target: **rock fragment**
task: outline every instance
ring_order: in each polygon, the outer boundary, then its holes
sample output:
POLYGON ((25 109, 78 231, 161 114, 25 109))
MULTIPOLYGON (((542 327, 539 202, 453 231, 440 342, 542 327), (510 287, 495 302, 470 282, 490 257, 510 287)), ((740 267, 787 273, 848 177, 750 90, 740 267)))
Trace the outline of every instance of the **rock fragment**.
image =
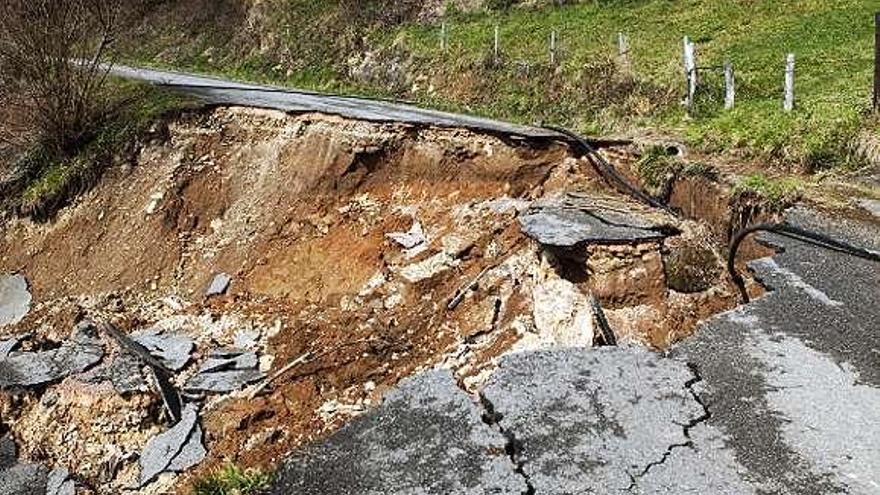
POLYGON ((146 486, 163 472, 182 472, 196 465, 203 460, 207 452, 202 444, 203 438, 202 430, 198 424, 198 408, 192 404, 186 404, 180 421, 168 430, 155 436, 148 441, 140 458, 141 473, 138 487, 146 486))
POLYGON ((152 355, 156 357, 169 369, 173 371, 178 371, 184 368, 189 361, 194 347, 193 340, 186 336, 181 334, 164 333, 160 330, 156 329, 150 329, 145 331, 132 334, 131 338, 145 347, 152 355))
POLYGON ((206 291, 206 297, 210 297, 223 295, 227 292, 232 280, 228 274, 224 273, 220 273, 215 276, 210 285, 206 291))
POLYGON ((455 259, 446 252, 440 252, 422 261, 405 266, 401 269, 400 274, 404 279, 411 283, 417 283, 432 278, 437 275, 448 270, 455 265, 455 259))
POLYGON ((70 477, 69 472, 65 469, 54 469, 48 475, 46 491, 46 495, 75 495, 75 482, 70 477))
POLYGON ((397 243, 405 249, 409 250, 425 243, 426 239, 422 226, 418 221, 415 221, 409 231, 405 233, 399 233, 401 232, 385 234, 387 237, 397 243))
POLYGON ((57 469, 50 471, 42 465, 20 463, 17 458, 17 450, 14 440, 9 434, 0 438, 0 495, 75 495, 76 486, 66 469, 57 469))
POLYGON ((73 374, 80 373, 97 364, 104 357, 104 350, 98 337, 95 327, 89 324, 80 324, 75 330, 72 339, 61 344, 60 348, 39 352, 14 353, 0 360, 0 389, 12 387, 30 387, 55 382, 73 374))
POLYGON ((137 392, 144 392, 148 390, 148 383, 144 376, 142 369, 144 364, 134 355, 129 352, 124 351, 114 359, 108 363, 92 370, 82 378, 89 383, 97 383, 109 381, 117 392, 121 394, 125 394, 137 392))
POLYGON ((524 233, 543 245, 567 248, 585 244, 634 243, 645 242, 664 238, 664 225, 655 222, 643 215, 633 212, 624 210, 625 205, 618 205, 588 197, 567 197, 547 200, 535 205, 518 218, 524 233))
POLYGON ((533 315, 537 331, 536 342, 525 343, 529 347, 591 347, 594 339, 593 310, 588 297, 584 294, 572 283, 560 278, 548 280, 536 286, 533 292, 533 315))
POLYGON ((21 334, 19 335, 14 335, 6 339, 0 340, 0 360, 6 357, 25 340, 31 336, 28 334, 21 334))
POLYGON ((201 367, 198 373, 185 383, 184 390, 190 393, 228 393, 239 390, 246 385, 258 381, 264 377, 263 373, 258 370, 259 362, 256 353, 221 349, 213 352, 201 367))
POLYGON ((32 298, 31 294, 28 289, 28 285, 26 279, 21 275, 17 274, 15 275, 4 275, 0 276, 0 327, 15 324, 22 320, 30 310, 32 298))

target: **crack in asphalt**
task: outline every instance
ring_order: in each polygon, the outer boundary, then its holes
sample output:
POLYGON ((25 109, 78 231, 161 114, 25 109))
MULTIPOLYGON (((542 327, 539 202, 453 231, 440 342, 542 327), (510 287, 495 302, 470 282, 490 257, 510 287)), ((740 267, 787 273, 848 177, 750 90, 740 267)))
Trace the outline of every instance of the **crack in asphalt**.
POLYGON ((692 363, 686 363, 693 377, 683 384, 693 399, 702 409, 703 413, 699 416, 690 420, 686 423, 681 425, 683 434, 687 441, 669 445, 660 458, 647 464, 639 474, 635 475, 627 473, 631 480, 631 485, 625 490, 632 491, 638 484, 638 480, 647 475, 652 469, 665 463, 668 458, 672 455, 674 450, 687 447, 694 448, 694 444, 691 438, 690 431, 698 425, 707 421, 711 418, 711 413, 709 407, 694 389, 695 384, 704 381, 696 365, 692 363))
POLYGON ((494 404, 483 394, 478 394, 479 399, 479 403, 485 411, 481 418, 485 424, 498 430, 506 440, 505 451, 509 459, 514 466, 514 472, 522 478, 527 488, 521 495, 535 495, 536 492, 529 475, 525 471, 525 462, 521 460, 522 448, 522 443, 518 440, 513 432, 505 429, 499 424, 503 416, 495 410, 494 404))

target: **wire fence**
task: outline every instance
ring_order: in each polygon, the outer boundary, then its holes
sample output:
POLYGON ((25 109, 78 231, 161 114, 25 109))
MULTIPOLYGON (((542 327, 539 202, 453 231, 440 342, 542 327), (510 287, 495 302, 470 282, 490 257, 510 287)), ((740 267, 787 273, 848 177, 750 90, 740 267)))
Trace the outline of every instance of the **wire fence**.
MULTIPOLYGON (((877 29, 877 43, 873 54, 844 57, 828 55, 813 55, 800 57, 793 53, 780 53, 778 62, 750 62, 739 57, 735 62, 726 59, 723 63, 700 63, 698 45, 684 36, 682 43, 680 60, 671 60, 666 68, 680 64, 682 102, 689 114, 698 113, 699 109, 715 105, 727 110, 736 109, 739 98, 746 95, 756 99, 778 98, 780 111, 791 112, 804 104, 811 106, 839 104, 860 108, 870 107, 870 87, 860 91, 817 92, 811 87, 808 101, 801 101, 798 82, 798 67, 808 66, 813 72, 819 66, 828 75, 841 71, 862 71, 874 64, 875 81, 873 90, 875 111, 880 103, 880 13, 876 17, 877 29), (778 84, 767 83, 776 79, 778 84)), ((492 31, 490 47, 487 52, 486 66, 491 69, 513 68, 520 78, 527 79, 534 73, 546 67, 558 68, 565 62, 568 51, 558 30, 552 30, 547 37, 546 54, 543 60, 524 58, 521 50, 505 47, 501 28, 496 25, 492 31)), ((627 34, 620 31, 616 37, 616 46, 609 44, 608 55, 615 60, 620 70, 631 73, 642 63, 636 59, 627 34)), ((450 26, 445 22, 440 25, 438 47, 442 54, 448 54, 452 50, 450 26)))

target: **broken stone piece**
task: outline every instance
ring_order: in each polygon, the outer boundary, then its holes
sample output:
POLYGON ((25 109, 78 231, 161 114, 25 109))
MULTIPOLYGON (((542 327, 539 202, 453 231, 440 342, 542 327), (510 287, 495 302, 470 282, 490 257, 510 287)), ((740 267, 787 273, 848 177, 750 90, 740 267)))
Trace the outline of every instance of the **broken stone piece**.
POLYGON ((17 447, 14 440, 10 434, 0 437, 0 472, 16 464, 17 460, 17 447))
POLYGON ((251 349, 256 347, 261 333, 257 331, 237 331, 234 336, 234 347, 242 349, 251 349))
POLYGON ((90 324, 79 324, 76 329, 72 338, 62 344, 59 348, 47 351, 39 352, 16 353, 0 359, 0 389, 11 387, 30 387, 58 381, 72 374, 80 373, 97 364, 104 357, 104 351, 100 341, 97 336, 97 330, 90 324))
POLYGON ((135 333, 131 335, 132 339, 147 348, 153 356, 157 357, 168 368, 173 371, 178 371, 184 368, 189 361, 194 347, 194 341, 187 336, 180 334, 176 334, 162 333, 162 331, 157 329, 151 329, 144 331, 135 333))
POLYGON ((667 236, 662 231, 662 225, 655 224, 643 216, 627 210, 627 204, 614 206, 586 197, 566 197, 561 199, 548 200, 536 205, 519 217, 522 230, 526 235, 543 245, 558 247, 573 247, 583 244, 636 243, 661 239, 667 236))
POLYGON ((25 340, 31 336, 28 334, 21 334, 19 335, 14 335, 4 340, 0 340, 0 360, 6 357, 25 340))
POLYGON ((206 296, 209 297, 225 295, 231 283, 231 277, 225 273, 221 273, 216 275, 206 292, 206 296))
POLYGON ((410 283, 415 283, 429 279, 449 269, 454 265, 455 261, 447 252, 441 252, 422 261, 407 266, 401 269, 400 275, 410 283))
POLYGON ((421 224, 417 221, 415 221, 409 231, 405 233, 392 233, 386 234, 387 237, 400 245, 405 249, 412 249, 426 242, 426 238, 421 224))
POLYGON ((548 280, 536 286, 533 292, 533 314, 538 336, 535 347, 551 347, 555 346, 570 347, 591 347, 594 339, 593 311, 588 297, 581 292, 573 283, 560 278, 548 280))
POLYGON ((51 471, 48 476, 46 490, 46 495, 75 495, 75 482, 70 477, 69 472, 65 469, 58 468, 51 471))
POLYGON ((155 436, 148 441, 141 455, 140 460, 141 473, 138 487, 143 487, 152 481, 162 473, 167 471, 174 472, 182 472, 196 465, 203 460, 207 452, 202 444, 202 431, 198 424, 198 408, 193 404, 186 404, 181 419, 177 424, 168 430, 155 436))
POLYGON ((0 495, 74 495, 75 487, 66 470, 58 469, 50 472, 46 467, 36 464, 27 464, 19 463, 17 456, 17 448, 11 435, 0 437, 0 495))
POLYGON ((134 355, 129 352, 123 352, 110 362, 89 372, 83 377, 84 381, 91 383, 99 383, 107 381, 111 382, 114 388, 118 393, 123 394, 138 392, 146 392, 148 389, 148 383, 142 372, 143 363, 134 355))
POLYGON ((0 276, 0 327, 15 324, 19 322, 26 316, 30 309, 32 297, 28 289, 28 285, 26 279, 21 275, 17 274, 15 275, 4 275, 0 276))
POLYGON ((246 385, 258 381, 264 377, 263 373, 258 370, 259 361, 256 353, 222 349, 213 351, 209 357, 202 365, 198 373, 189 380, 184 387, 185 391, 192 393, 228 393, 239 390, 246 385))
POLYGON ((258 363, 257 355, 253 352, 244 352, 232 350, 215 350, 203 364, 198 372, 203 373, 207 373, 239 369, 255 368, 258 363))

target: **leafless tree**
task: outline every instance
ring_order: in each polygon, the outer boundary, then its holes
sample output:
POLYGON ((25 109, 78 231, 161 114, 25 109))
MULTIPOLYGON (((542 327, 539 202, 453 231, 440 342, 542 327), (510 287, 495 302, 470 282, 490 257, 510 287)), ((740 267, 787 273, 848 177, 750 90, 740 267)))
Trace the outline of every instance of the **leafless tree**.
MULTIPOLYGON (((108 109, 104 93, 107 75, 107 53, 114 40, 124 6, 122 0, 1 0, 0 5, 0 102, 20 111, 18 122, 26 122, 51 151, 62 154, 73 150, 80 145, 108 109)), ((20 131, 15 129, 0 139, 16 139, 15 133, 20 131)))

